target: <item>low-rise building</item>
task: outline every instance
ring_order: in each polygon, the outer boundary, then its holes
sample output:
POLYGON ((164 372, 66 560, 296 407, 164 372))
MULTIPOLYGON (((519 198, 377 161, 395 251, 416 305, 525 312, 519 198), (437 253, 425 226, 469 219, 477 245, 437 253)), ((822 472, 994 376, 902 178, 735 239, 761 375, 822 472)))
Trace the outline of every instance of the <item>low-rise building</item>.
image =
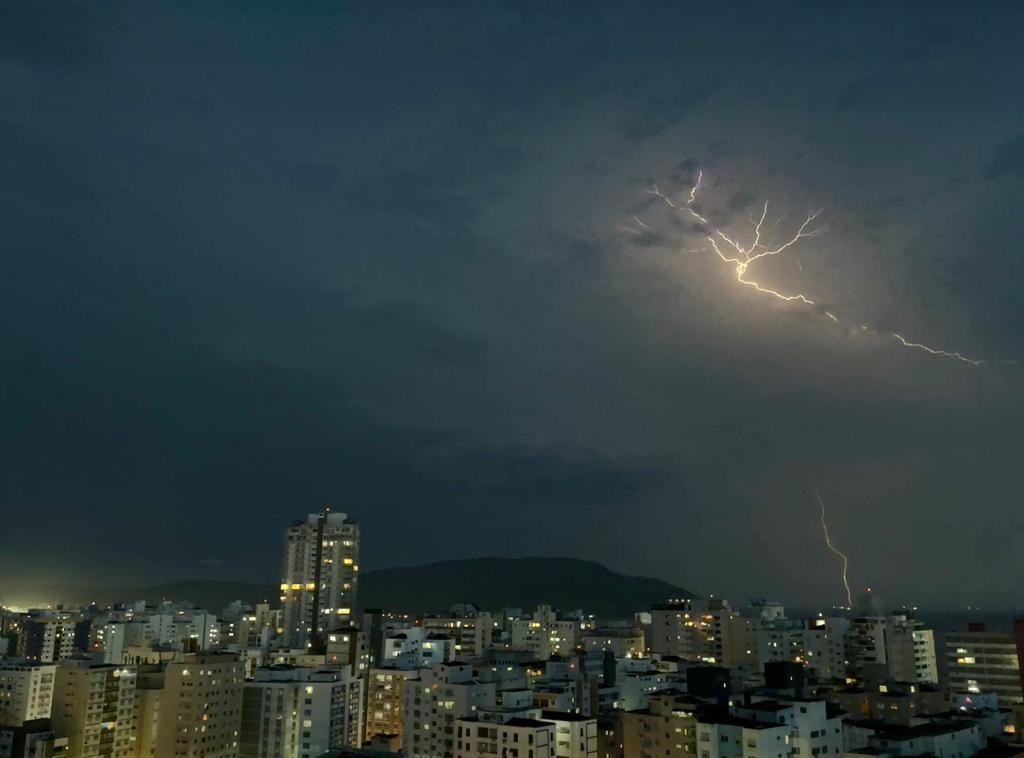
POLYGON ((702 713, 697 726, 697 748, 699 758, 743 758, 750 755, 759 758, 785 758, 791 754, 791 725, 746 719, 730 714, 724 710, 702 713))
POLYGON ((697 722, 696 711, 699 701, 676 693, 665 693, 652 696, 646 708, 621 713, 621 734, 623 754, 640 758, 691 758, 697 754, 697 722))
POLYGON ((598 734, 597 719, 579 714, 553 710, 541 710, 540 720, 555 724, 555 755, 559 758, 597 758, 598 748, 598 734))
POLYGON ((551 722, 529 717, 515 716, 502 721, 485 721, 470 717, 457 719, 454 758, 491 758, 498 755, 513 756, 532 756, 536 758, 556 758, 555 743, 556 725, 551 722))
POLYGON ((970 721, 959 720, 957 721, 937 721, 927 722, 907 727, 888 725, 874 725, 874 732, 870 739, 870 746, 891 756, 915 756, 928 755, 937 758, 963 758, 977 754, 985 747, 986 742, 978 726, 970 721))
POLYGON ((586 632, 583 638, 584 650, 589 653, 611 652, 616 658, 639 657, 645 655, 645 643, 644 628, 635 626, 625 626, 623 627, 600 627, 586 632))

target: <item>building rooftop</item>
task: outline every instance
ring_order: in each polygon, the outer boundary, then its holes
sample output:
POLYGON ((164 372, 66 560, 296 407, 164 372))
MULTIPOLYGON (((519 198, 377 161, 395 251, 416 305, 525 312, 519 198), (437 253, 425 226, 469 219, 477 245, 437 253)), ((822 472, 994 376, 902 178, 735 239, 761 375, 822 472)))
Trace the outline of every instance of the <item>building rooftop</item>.
POLYGON ((698 716, 698 724, 722 725, 759 730, 778 728, 783 728, 790 729, 788 725, 771 722, 764 722, 747 719, 733 715, 717 709, 709 709, 698 716))
POLYGON ((581 714, 551 710, 542 710, 542 718, 547 719, 561 721, 572 721, 576 722, 593 720, 593 717, 585 716, 581 714))
POLYGON ((976 728, 973 722, 948 720, 934 721, 911 726, 894 725, 876 720, 850 721, 850 723, 873 730, 880 739, 891 741, 905 741, 924 737, 945 735, 976 728))
POLYGON ((508 720, 504 725, 508 726, 530 728, 544 728, 553 726, 550 722, 524 717, 515 717, 508 720))

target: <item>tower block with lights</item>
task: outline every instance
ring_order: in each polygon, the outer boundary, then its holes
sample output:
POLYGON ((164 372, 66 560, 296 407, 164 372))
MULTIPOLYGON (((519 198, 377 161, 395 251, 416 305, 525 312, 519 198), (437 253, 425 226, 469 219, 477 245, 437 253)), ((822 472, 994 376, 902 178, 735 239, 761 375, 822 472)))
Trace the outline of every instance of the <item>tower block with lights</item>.
POLYGON ((285 534, 281 588, 283 637, 286 646, 292 649, 306 649, 314 653, 324 653, 326 633, 351 624, 355 605, 358 580, 359 526, 344 513, 332 512, 329 506, 321 514, 309 514, 305 521, 296 521, 286 529, 285 534))

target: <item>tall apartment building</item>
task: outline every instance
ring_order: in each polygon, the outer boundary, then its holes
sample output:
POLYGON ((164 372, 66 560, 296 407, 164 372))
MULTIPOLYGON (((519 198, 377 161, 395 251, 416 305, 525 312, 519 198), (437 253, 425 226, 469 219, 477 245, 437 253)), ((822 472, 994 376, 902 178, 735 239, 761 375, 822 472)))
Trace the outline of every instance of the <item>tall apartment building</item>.
POLYGON ((700 758, 744 758, 744 756, 756 756, 760 758, 784 758, 790 754, 789 738, 791 729, 789 725, 741 718, 727 713, 703 714, 697 725, 697 747, 700 758))
POLYGON ((945 637, 946 664, 949 686, 954 691, 988 692, 997 695, 1000 704, 1004 706, 1024 702, 1024 691, 1022 691, 1021 664, 1018 654, 1016 641, 1013 635, 987 632, 982 625, 972 625, 968 631, 949 634, 945 637))
MULTIPOLYGON (((800 634, 801 660, 804 664, 809 677, 821 680, 844 677, 848 669, 848 662, 846 650, 846 639, 850 624, 849 619, 842 617, 815 617, 807 620, 800 634)), ((932 650, 934 662, 934 647, 932 650)))
POLYGON ((238 755, 242 700, 243 672, 237 655, 225 653, 186 654, 178 660, 156 665, 139 667, 137 674, 135 720, 136 750, 133 756, 161 758, 203 756, 207 758, 234 758, 238 755))
POLYGON ((380 735, 397 735, 397 747, 402 748, 403 717, 406 691, 405 684, 407 679, 416 679, 419 670, 382 667, 370 669, 368 680, 368 694, 367 698, 365 739, 370 740, 380 735))
POLYGON ((133 670, 115 665, 99 663, 87 658, 68 658, 57 665, 51 718, 54 732, 68 739, 68 755, 77 758, 114 758, 131 755, 135 747, 135 723, 133 715, 137 676, 133 670))
POLYGON ((50 718, 52 706, 56 669, 56 665, 35 663, 24 661, 0 661, 0 726, 18 727, 29 721, 50 718))
POLYGON ((847 656, 851 673, 858 675, 883 672, 891 679, 904 682, 935 683, 938 679, 933 631, 911 618, 898 614, 890 616, 865 616, 856 618, 852 621, 847 637, 847 656))
POLYGON ((283 612, 283 637, 286 646, 293 648, 313 648, 321 653, 326 644, 326 632, 351 624, 357 589, 359 545, 358 525, 345 514, 329 512, 310 514, 305 521, 297 521, 286 530, 281 585, 281 597, 283 612))
POLYGON ((362 743, 363 703, 363 680, 352 673, 351 667, 325 668, 298 667, 283 665, 257 669, 255 681, 245 682, 239 758, 316 758, 329 750, 345 747, 359 747, 362 743))
POLYGON ((914 663, 915 682, 935 684, 939 683, 938 668, 934 631, 920 626, 913 629, 914 663))
POLYGON ((726 661, 726 657, 735 647, 731 639, 734 628, 733 620, 739 615, 722 599, 679 598, 653 607, 651 613, 651 651, 710 664, 737 663, 741 661, 726 661))
POLYGON ((90 622, 75 615, 62 612, 30 612, 30 616, 21 623, 17 647, 17 655, 30 661, 52 663, 87 651, 89 646, 90 622))
POLYGON ((403 729, 405 754, 410 758, 434 758, 438 756, 452 756, 456 754, 455 720, 473 716, 479 708, 495 705, 498 685, 494 680, 486 682, 476 678, 472 666, 459 662, 452 662, 421 671, 418 679, 408 679, 405 683, 403 729))

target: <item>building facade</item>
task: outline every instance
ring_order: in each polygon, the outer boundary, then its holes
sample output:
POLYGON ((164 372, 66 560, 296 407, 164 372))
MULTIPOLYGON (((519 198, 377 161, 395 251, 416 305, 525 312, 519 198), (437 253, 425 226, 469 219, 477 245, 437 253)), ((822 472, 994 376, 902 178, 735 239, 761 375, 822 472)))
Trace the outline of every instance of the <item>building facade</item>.
POLYGON ((1011 635, 985 631, 984 627, 976 626, 971 630, 947 635, 945 639, 946 667, 949 685, 953 691, 988 692, 997 695, 1000 705, 1007 706, 1024 701, 1021 683, 1021 669, 1015 638, 1011 635))
POLYGON ((131 756, 135 748, 135 721, 133 713, 136 688, 136 673, 131 669, 111 664, 98 663, 86 658, 70 658, 61 661, 56 670, 53 705, 51 718, 55 734, 68 738, 68 754, 77 758, 114 758, 131 756))
POLYGON ((29 721, 50 718, 52 705, 56 672, 56 665, 13 661, 0 661, 0 726, 18 727, 29 721))
POLYGON ((343 513, 309 514, 306 521, 295 522, 285 532, 281 586, 283 641, 289 648, 323 647, 326 643, 324 637, 330 631, 351 624, 358 582, 359 536, 358 525, 343 513))
POLYGON ((246 682, 244 687, 239 754, 241 758, 316 758, 331 749, 360 746, 362 742, 363 702, 362 679, 352 674, 351 667, 314 668, 279 665, 257 669, 255 681, 246 682))

